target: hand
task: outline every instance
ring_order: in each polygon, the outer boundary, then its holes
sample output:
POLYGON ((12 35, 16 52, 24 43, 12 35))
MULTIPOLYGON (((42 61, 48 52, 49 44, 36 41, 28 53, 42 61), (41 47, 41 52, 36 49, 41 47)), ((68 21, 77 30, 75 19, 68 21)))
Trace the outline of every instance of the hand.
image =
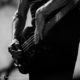
POLYGON ((16 60, 20 58, 21 58, 22 51, 23 50, 19 49, 20 44, 19 46, 19 41, 16 39, 12 40, 12 43, 9 45, 8 50, 11 54, 14 60, 16 60))

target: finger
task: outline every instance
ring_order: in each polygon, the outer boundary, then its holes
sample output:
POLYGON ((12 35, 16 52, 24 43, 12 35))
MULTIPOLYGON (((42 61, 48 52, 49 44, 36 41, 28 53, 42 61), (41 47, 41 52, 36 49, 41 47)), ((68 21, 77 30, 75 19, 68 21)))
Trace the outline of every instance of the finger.
POLYGON ((21 55, 13 54, 12 57, 14 59, 20 59, 21 57, 21 55))
POLYGON ((15 51, 16 50, 12 50, 12 56, 21 56, 22 52, 21 50, 15 51))

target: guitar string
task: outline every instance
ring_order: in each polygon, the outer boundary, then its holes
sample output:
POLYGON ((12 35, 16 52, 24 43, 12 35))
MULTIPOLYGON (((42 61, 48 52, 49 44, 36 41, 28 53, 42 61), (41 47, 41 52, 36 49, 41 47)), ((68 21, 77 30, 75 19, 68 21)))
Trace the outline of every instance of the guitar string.
POLYGON ((29 42, 35 37, 33 36, 32 36, 20 46, 24 47, 23 48, 28 44, 29 44, 29 42))
POLYGON ((28 47, 24 49, 24 52, 28 50, 33 44, 32 42, 28 47))
POLYGON ((24 47, 29 43, 32 38, 34 38, 33 34, 29 39, 22 44, 22 47, 24 47))
POLYGON ((25 43, 25 45, 21 47, 24 48, 30 45, 33 39, 32 37, 30 40, 29 38, 29 41, 25 43))
POLYGON ((29 49, 31 45, 32 47, 33 43, 32 41, 28 44, 30 45, 28 45, 24 48, 23 49, 24 51, 29 49))
POLYGON ((26 41, 22 46, 23 49, 25 49, 29 47, 29 44, 30 46, 32 42, 33 44, 33 37, 34 39, 33 35, 28 41, 29 42, 26 41), (24 46, 24 44, 25 44, 25 45, 24 46))
POLYGON ((32 35, 29 39, 24 42, 22 46, 24 47, 27 43, 28 44, 33 37, 32 35))
MULTIPOLYGON (((23 45, 21 45, 23 49, 24 52, 30 48, 33 44, 34 35, 32 35, 28 40, 23 43, 23 45), (24 44, 25 44, 25 45, 24 46, 24 44), (27 45, 27 46, 26 47, 26 45, 27 45)), ((17 66, 19 66, 18 64, 17 66)), ((17 63, 16 62, 16 64, 17 64, 17 63)))

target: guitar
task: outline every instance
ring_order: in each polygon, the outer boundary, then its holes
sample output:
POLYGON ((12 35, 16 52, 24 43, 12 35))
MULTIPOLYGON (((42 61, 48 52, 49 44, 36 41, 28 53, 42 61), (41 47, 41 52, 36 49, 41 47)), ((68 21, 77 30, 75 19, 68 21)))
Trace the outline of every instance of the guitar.
MULTIPOLYGON (((22 36, 19 41, 20 43, 20 45, 19 49, 22 50, 21 54, 21 58, 16 60, 16 59, 13 58, 15 67, 17 67, 18 68, 20 72, 24 73, 29 72, 24 70, 23 70, 26 65, 26 67, 28 71, 31 63, 31 61, 32 59, 36 53, 36 46, 34 42, 34 29, 31 27, 27 27, 23 32, 22 36)), ((9 52, 12 54, 10 51, 9 52)), ((16 52, 15 54, 17 54, 16 52)), ((14 54, 14 53, 13 52, 13 54, 14 54)))

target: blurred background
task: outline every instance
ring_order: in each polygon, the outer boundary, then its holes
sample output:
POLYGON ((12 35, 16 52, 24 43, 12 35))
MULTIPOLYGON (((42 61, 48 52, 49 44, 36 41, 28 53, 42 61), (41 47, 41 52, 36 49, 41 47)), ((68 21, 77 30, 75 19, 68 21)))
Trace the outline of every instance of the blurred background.
POLYGON ((10 75, 8 76, 8 80, 29 80, 28 74, 24 75, 19 72, 18 69, 16 69, 13 65, 12 67, 13 63, 13 60, 9 52, 8 51, 8 46, 10 43, 12 39, 12 20, 14 13, 17 9, 19 0, 0 0, 0 80, 4 80, 4 76, 6 75, 10 75))
MULTIPOLYGON (((9 43, 10 45, 10 43, 12 39, 12 18, 14 14, 15 10, 16 11, 18 7, 19 0, 0 0, 0 80, 5 80, 3 79, 4 77, 7 73, 8 71, 9 73, 8 80, 29 80, 29 74, 24 75, 19 72, 18 69, 13 66, 14 67, 10 69, 10 72, 9 69, 11 66, 13 62, 13 60, 9 52, 8 53, 8 48, 7 50, 9 43)), ((80 48, 79 46, 77 60, 75 65, 74 74, 73 76, 76 77, 80 76, 80 48)), ((29 17, 27 21, 28 24, 26 25, 29 25, 30 16, 31 16, 28 12, 28 17, 29 17)))

